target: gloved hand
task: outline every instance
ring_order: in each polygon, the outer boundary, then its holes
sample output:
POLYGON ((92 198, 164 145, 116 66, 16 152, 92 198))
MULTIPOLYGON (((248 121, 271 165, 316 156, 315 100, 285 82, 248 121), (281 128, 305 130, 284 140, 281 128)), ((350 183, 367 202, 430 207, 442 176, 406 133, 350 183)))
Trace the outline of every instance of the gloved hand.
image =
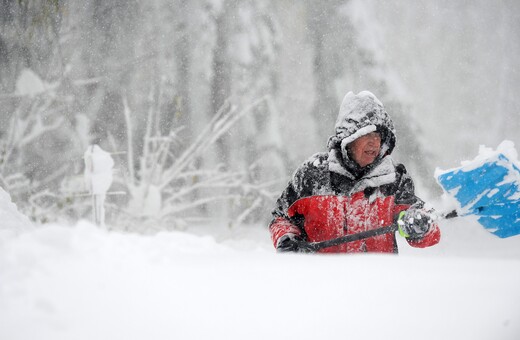
POLYGON ((301 237, 294 234, 287 234, 283 236, 278 240, 278 241, 276 249, 280 252, 299 252, 300 250, 298 244, 298 242, 302 241, 301 237))
POLYGON ((397 224, 398 222, 399 231, 400 235, 406 238, 415 239, 421 238, 429 231, 433 221, 434 221, 436 216, 433 212, 415 208, 410 208, 409 210, 403 211, 399 214, 397 224))

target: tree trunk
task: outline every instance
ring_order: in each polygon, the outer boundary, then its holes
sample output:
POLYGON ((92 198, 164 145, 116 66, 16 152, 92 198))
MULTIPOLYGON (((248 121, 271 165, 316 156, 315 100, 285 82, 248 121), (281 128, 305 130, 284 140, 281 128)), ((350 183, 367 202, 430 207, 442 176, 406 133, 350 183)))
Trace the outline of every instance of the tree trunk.
MULTIPOLYGON (((211 93, 211 113, 215 114, 223 107, 225 102, 231 96, 231 62, 228 51, 229 38, 231 32, 230 23, 235 7, 235 1, 225 1, 222 5, 222 10, 215 18, 216 39, 213 53, 211 93)), ((228 136, 224 136, 217 141, 217 156, 223 164, 227 167, 230 161, 229 140, 228 136)))

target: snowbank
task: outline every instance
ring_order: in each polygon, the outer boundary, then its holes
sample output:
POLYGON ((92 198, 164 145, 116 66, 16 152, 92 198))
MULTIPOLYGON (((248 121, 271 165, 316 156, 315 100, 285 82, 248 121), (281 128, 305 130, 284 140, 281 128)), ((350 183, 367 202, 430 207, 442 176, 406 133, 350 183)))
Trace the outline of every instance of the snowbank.
POLYGON ((347 338, 386 339, 515 339, 520 332, 520 256, 510 259, 454 256, 424 252, 413 254, 407 250, 401 255, 322 256, 275 254, 270 247, 267 234, 264 239, 251 242, 247 250, 228 244, 217 243, 212 236, 203 237, 181 232, 166 232, 151 236, 107 232, 84 221, 73 227, 55 225, 40 227, 9 239, 0 249, 0 321, 0 339, 343 339, 347 338))
POLYGON ((10 195, 4 190, 0 186, 0 247, 3 240, 9 239, 9 235, 10 236, 19 234, 34 227, 28 218, 19 212, 16 206, 12 201, 10 195))

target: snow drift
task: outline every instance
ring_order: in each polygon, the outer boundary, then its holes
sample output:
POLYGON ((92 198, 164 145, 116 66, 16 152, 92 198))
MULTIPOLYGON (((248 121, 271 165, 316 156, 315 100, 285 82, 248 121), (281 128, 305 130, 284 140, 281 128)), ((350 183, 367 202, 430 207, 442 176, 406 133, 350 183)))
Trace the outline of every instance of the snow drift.
POLYGON ((471 235, 472 223, 445 225, 444 244, 422 251, 401 245, 402 255, 336 255, 322 256, 277 254, 272 250, 267 229, 243 227, 233 231, 216 225, 196 228, 191 232, 165 232, 146 236, 107 231, 83 221, 74 226, 52 225, 32 228, 2 191, 0 210, 5 219, 2 228, 25 231, 0 234, 0 339, 185 339, 343 339, 347 337, 374 339, 515 339, 520 332, 520 258, 518 237, 501 240, 485 232, 471 235), (196 236, 203 233, 212 233, 214 236, 196 236))

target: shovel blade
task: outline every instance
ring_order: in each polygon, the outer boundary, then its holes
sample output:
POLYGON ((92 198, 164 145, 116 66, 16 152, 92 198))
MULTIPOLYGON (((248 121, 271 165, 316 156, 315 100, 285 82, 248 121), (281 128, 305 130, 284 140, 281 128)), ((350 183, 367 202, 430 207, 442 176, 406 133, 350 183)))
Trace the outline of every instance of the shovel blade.
POLYGON ((501 153, 495 153, 486 159, 470 162, 460 167, 437 174, 437 180, 447 194, 457 200, 461 207, 459 215, 476 215, 480 224, 488 231, 502 238, 520 234, 520 217, 519 213, 520 203, 520 168, 501 153))

